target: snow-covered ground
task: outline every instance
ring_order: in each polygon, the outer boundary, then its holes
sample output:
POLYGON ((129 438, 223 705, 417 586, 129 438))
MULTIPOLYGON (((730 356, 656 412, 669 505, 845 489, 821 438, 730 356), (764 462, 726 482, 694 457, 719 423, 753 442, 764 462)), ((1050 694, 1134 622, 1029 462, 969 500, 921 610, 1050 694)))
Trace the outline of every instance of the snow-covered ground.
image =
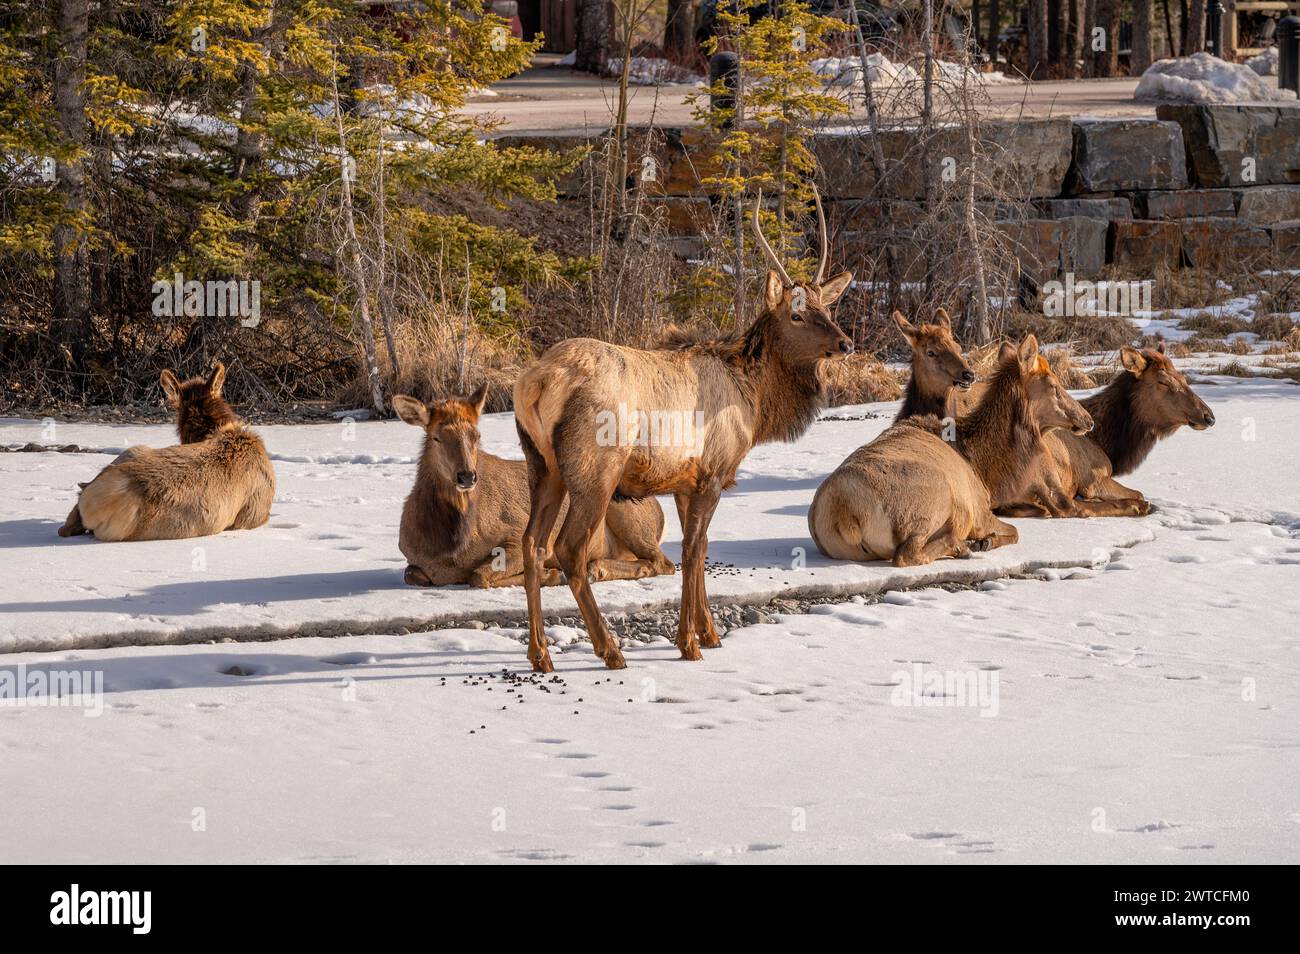
MULTIPOLYGON (((198 541, 113 545, 55 537, 76 485, 109 460, 104 455, 0 454, 0 550, 4 645, 65 647, 4 657, 0 683, 49 671, 103 680, 86 707, 0 706, 6 861, 919 861, 1263 862, 1300 860, 1300 637, 1300 500, 1296 480, 1300 392, 1287 380, 1212 378, 1197 385, 1219 419, 1212 431, 1177 433, 1130 479, 1161 508, 1146 520, 1020 522, 1024 544, 931 570, 991 573, 1002 559, 1077 566, 957 591, 909 589, 735 630, 699 664, 682 663, 669 642, 627 645, 628 670, 608 673, 581 641, 556 654, 555 677, 530 677, 519 630, 464 629, 248 643, 76 649, 123 632, 145 639, 182 638, 186 627, 298 626, 496 607, 518 594, 403 589, 395 526, 419 433, 398 423, 264 428, 281 480, 270 528, 198 541)), ((800 443, 756 451, 717 513, 711 551, 714 596, 789 592, 806 584, 878 591, 890 569, 827 565, 817 557, 803 521, 815 484, 851 449, 877 433, 886 419, 820 421, 800 443)), ((0 444, 72 443, 105 449, 164 439, 162 429, 5 421, 0 444)), ((598 585, 605 607, 671 598, 678 580, 598 585)), ((511 450, 509 420, 493 417, 485 428, 489 449, 511 450)), ((567 613, 564 589, 546 590, 548 612, 567 613)), ((830 419, 894 409, 833 409, 830 419)))

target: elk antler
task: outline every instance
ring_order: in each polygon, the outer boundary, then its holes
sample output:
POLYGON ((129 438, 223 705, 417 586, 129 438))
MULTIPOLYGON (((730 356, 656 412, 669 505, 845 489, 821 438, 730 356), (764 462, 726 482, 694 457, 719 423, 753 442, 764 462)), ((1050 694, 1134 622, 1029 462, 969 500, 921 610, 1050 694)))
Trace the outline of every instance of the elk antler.
POLYGON ((762 195, 761 188, 758 192, 752 218, 752 223, 758 245, 763 251, 770 264, 772 269, 780 278, 787 288, 795 286, 793 282, 763 234, 759 221, 759 210, 761 206, 762 195))
POLYGON ((812 284, 819 287, 825 277, 825 273, 829 260, 829 239, 827 225, 818 190, 814 182, 813 187, 813 195, 818 218, 821 253, 818 267, 812 284))

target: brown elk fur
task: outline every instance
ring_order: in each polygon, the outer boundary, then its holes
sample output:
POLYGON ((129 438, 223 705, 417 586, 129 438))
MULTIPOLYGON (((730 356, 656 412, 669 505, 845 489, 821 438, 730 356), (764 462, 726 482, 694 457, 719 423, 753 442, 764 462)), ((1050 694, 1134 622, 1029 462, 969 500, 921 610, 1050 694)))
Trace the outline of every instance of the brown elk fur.
POLYGON ((818 488, 808 514, 809 529, 820 551, 831 558, 851 560, 886 559, 898 566, 921 565, 943 557, 968 555, 971 549, 991 549, 1018 541, 1016 529, 996 518, 992 510, 1001 496, 1018 491, 1022 475, 1043 453, 1041 428, 1049 424, 1085 429, 1091 425, 1085 411, 1065 393, 1038 352, 1036 339, 1031 335, 1018 348, 1004 347, 999 367, 974 414, 959 422, 930 415, 904 419, 852 454, 818 488))
POLYGON ((911 372, 901 408, 894 422, 915 416, 932 415, 941 418, 953 416, 953 390, 967 391, 975 379, 975 375, 963 356, 961 349, 952 334, 949 316, 943 308, 936 310, 936 321, 915 326, 896 310, 891 318, 912 348, 911 372))
POLYGON ((1149 512, 1150 506, 1142 494, 1116 481, 1113 477, 1130 473, 1142 463, 1157 441, 1168 436, 1184 424, 1200 431, 1214 425, 1214 416, 1206 404, 1193 393, 1186 379, 1160 350, 1124 348, 1119 355, 1123 369, 1105 389, 1082 402, 1094 419, 1095 429, 1083 437, 1060 431, 1047 435, 1048 467, 1017 501, 999 511, 1009 516, 1140 516, 1149 512), (1051 500, 1059 495, 1065 502, 1053 507, 1051 500))
MULTIPOLYGON (((527 469, 524 462, 503 459, 479 450, 478 422, 487 391, 482 387, 468 399, 453 399, 427 404, 406 395, 395 396, 392 403, 401 418, 425 432, 415 484, 403 507, 398 546, 408 561, 405 578, 411 585, 469 584, 480 588, 523 584, 522 533, 529 517, 527 469)), ((595 580, 640 578, 675 573, 675 567, 659 548, 665 521, 657 499, 614 502, 592 541, 589 575, 595 580)), ((561 582, 559 571, 551 568, 545 573, 546 586, 561 582)))
POLYGON ((554 346, 519 377, 514 394, 517 425, 528 464, 531 508, 523 545, 530 628, 529 658, 537 672, 553 669, 542 628, 539 575, 553 527, 567 494, 570 506, 555 545, 555 554, 570 583, 597 653, 611 669, 624 666, 623 654, 600 613, 586 577, 590 538, 614 495, 633 497, 674 493, 683 529, 683 591, 677 641, 683 659, 700 659, 700 647, 721 645, 707 603, 703 574, 709 524, 723 489, 730 487, 747 452, 760 442, 796 439, 813 421, 823 401, 816 367, 824 358, 852 351, 852 344, 833 322, 828 309, 852 281, 848 272, 820 284, 825 258, 814 282, 796 285, 776 270, 768 275, 763 312, 740 338, 648 352, 589 339, 573 339, 554 346), (673 446, 666 442, 600 440, 596 422, 601 415, 620 412, 629 417, 662 413, 688 416, 702 427, 693 447, 673 446))
POLYGON ((59 533, 67 537, 92 531, 98 540, 113 541, 190 538, 235 529, 257 528, 268 520, 275 487, 274 471, 261 439, 247 429, 220 395, 226 370, 218 363, 208 378, 193 378, 181 384, 170 370, 164 370, 159 380, 176 414, 181 444, 158 449, 141 445, 129 448, 85 487, 59 533))

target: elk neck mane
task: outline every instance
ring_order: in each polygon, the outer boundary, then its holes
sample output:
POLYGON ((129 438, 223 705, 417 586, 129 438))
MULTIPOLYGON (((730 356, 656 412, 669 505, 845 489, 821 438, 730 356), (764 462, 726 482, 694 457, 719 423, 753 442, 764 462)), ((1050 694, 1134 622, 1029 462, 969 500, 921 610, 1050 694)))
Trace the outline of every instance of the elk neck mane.
POLYGON ((465 494, 441 483, 426 463, 433 437, 426 435, 417 470, 417 490, 423 491, 415 495, 416 513, 416 525, 425 542, 435 556, 448 557, 458 553, 471 539, 477 493, 473 492, 465 494))
POLYGON ((1033 415, 1018 360, 1006 360, 991 378, 986 394, 974 410, 957 424, 957 445, 988 488, 994 502, 1013 499, 1026 481, 1029 466, 1042 450, 1041 432, 1033 415))
POLYGON ((205 391, 199 395, 183 394, 177 414, 177 433, 182 444, 196 443, 212 438, 222 431, 242 427, 243 423, 225 400, 205 391))
POLYGON ((801 436, 815 420, 824 403, 824 390, 817 374, 816 361, 801 365, 788 363, 781 354, 777 337, 779 317, 771 312, 764 312, 742 333, 696 343, 684 343, 677 349, 714 358, 721 362, 753 409, 756 423, 753 444, 781 441, 790 442, 801 436))
POLYGON ((1141 464, 1159 439, 1163 439, 1176 430, 1176 426, 1161 426, 1146 417, 1140 398, 1138 377, 1128 370, 1122 370, 1103 391, 1080 402, 1093 418, 1094 426, 1090 436, 1102 449, 1111 461, 1113 476, 1120 476, 1130 473, 1141 464))
POLYGON ((901 407, 895 421, 901 421, 916 416, 932 415, 941 418, 949 416, 950 392, 946 392, 942 397, 935 395, 922 395, 915 371, 910 375, 901 407))

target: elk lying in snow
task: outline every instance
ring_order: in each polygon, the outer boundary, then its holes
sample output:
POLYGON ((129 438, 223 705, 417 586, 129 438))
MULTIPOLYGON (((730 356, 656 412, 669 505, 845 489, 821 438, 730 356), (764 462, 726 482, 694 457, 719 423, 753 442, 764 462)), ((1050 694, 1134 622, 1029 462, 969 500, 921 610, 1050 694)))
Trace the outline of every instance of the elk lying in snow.
POLYGON ((539 584, 548 541, 567 494, 571 503, 555 544, 555 556, 567 576, 597 654, 611 669, 625 666, 619 643, 606 626, 586 577, 592 538, 614 496, 637 498, 664 493, 674 494, 683 530, 682 595, 676 643, 683 659, 701 659, 700 648, 720 645, 708 605, 704 577, 708 527, 723 490, 733 485, 737 470, 750 449, 759 443, 795 440, 810 426, 823 402, 817 366, 823 359, 852 352, 852 343, 835 324, 828 310, 852 281, 847 271, 823 282, 829 251, 821 205, 817 198, 822 244, 820 263, 811 283, 794 283, 758 229, 758 205, 752 218, 756 239, 773 268, 766 280, 762 313, 740 337, 668 350, 639 350, 590 339, 570 339, 551 348, 518 379, 514 393, 517 425, 528 465, 531 513, 523 541, 530 638, 528 655, 535 671, 553 671, 543 629, 539 584), (691 446, 653 439, 599 440, 597 419, 615 412, 639 421, 646 415, 683 415, 699 424, 691 446))
POLYGON ((931 415, 941 418, 953 417, 952 397, 954 390, 968 391, 976 377, 964 358, 960 347, 952 335, 950 319, 946 311, 940 307, 936 312, 935 322, 915 326, 898 311, 893 312, 892 319, 912 348, 911 372, 903 402, 895 422, 914 416, 931 415))
POLYGON ((1128 488, 1113 478, 1130 473, 1142 463, 1156 443, 1185 425, 1201 431, 1215 424, 1215 416, 1207 405, 1193 392, 1184 375, 1176 369, 1161 347, 1141 350, 1125 346, 1120 349, 1121 371, 1104 390, 1081 402, 1094 419, 1095 429, 1083 438, 1065 432, 1048 434, 1048 487, 1036 482, 1018 501, 1000 511, 1010 516, 1140 516, 1149 512, 1150 505, 1139 491, 1128 488), (1060 493, 1065 503, 1052 506, 1052 493, 1060 493))
MULTIPOLYGON (((404 579, 408 584, 424 586, 468 583, 477 587, 513 586, 523 583, 522 534, 528 519, 528 482, 525 462, 501 459, 479 449, 480 437, 477 425, 487 390, 483 386, 470 397, 427 404, 411 396, 395 395, 392 405, 404 422, 421 428, 426 433, 415 484, 403 507, 398 546, 408 561, 404 579)), ((664 513, 655 499, 614 502, 592 538, 588 573, 595 580, 628 579, 675 573, 675 566, 658 548, 664 531, 664 513)), ((560 571, 550 568, 544 573, 546 586, 560 582, 560 571)))
POLYGON ((276 477, 262 440, 245 426, 220 396, 226 369, 218 362, 208 378, 197 377, 180 383, 171 370, 163 370, 159 382, 176 413, 180 445, 157 449, 141 445, 129 448, 82 489, 78 502, 59 531, 61 537, 93 532, 97 539, 107 541, 177 539, 209 535, 229 529, 252 529, 268 521, 276 477))
POLYGON ((1023 475, 1043 454, 1042 429, 1063 426, 1084 433, 1092 426, 1087 412, 1065 392, 1038 351, 1036 339, 1030 334, 1018 348, 1004 344, 997 369, 978 407, 970 416, 956 423, 930 415, 904 419, 847 458, 816 491, 808 516, 810 532, 820 551, 831 558, 850 560, 884 559, 902 567, 1016 543, 1018 531, 995 516, 992 508, 1018 494, 1023 475))

